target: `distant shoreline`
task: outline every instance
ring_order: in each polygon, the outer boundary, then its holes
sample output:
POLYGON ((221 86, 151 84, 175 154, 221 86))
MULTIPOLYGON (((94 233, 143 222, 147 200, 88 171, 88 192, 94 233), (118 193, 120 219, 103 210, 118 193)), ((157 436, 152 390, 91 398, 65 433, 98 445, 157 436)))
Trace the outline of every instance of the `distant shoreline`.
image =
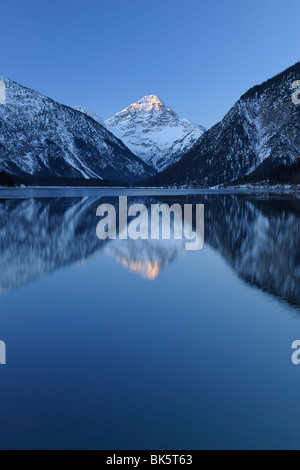
POLYGON ((238 187, 216 188, 205 189, 189 188, 175 188, 139 187, 132 188, 121 186, 117 187, 81 186, 37 186, 15 187, 0 187, 0 200, 6 197, 11 198, 46 197, 73 197, 105 195, 116 196, 122 194, 132 196, 136 195, 151 196, 167 195, 171 196, 200 194, 207 195, 261 195, 278 196, 282 195, 287 196, 300 197, 300 187, 293 187, 287 186, 281 187, 277 186, 271 187, 238 187))

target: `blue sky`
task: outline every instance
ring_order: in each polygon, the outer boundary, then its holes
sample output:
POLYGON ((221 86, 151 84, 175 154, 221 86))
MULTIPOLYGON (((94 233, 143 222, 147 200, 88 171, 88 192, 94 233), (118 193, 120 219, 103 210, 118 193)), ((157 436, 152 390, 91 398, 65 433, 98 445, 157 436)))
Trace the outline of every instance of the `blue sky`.
POLYGON ((221 119, 240 96, 249 88, 282 71, 299 60, 299 0, 284 1, 279 0, 124 0, 11 0, 0 4, 1 30, 1 50, 0 73, 20 83, 68 105, 83 105, 106 119, 135 101, 148 94, 156 94, 182 116, 209 127, 221 119))

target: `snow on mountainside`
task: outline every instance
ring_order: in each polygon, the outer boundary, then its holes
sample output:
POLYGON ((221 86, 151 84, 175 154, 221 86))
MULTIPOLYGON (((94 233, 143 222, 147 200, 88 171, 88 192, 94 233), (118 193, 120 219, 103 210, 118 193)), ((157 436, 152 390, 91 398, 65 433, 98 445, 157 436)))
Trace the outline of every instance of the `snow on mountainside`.
POLYGON ((103 120, 95 113, 89 110, 84 107, 80 106, 75 106, 73 109, 82 113, 90 117, 100 124, 105 127, 105 124, 103 120))
POLYGON ((0 76, 0 81, 5 83, 6 104, 0 104, 0 169, 10 174, 24 176, 32 175, 41 177, 90 178, 115 180, 133 182, 154 174, 153 170, 141 160, 131 153, 127 147, 98 122, 83 113, 58 103, 34 91, 21 86, 14 82, 0 76))
POLYGON ((185 153, 190 149, 205 131, 203 127, 196 125, 185 119, 180 119, 178 115, 168 107, 155 95, 150 95, 131 105, 123 111, 117 114, 112 118, 105 121, 107 128, 115 135, 124 142, 131 151, 156 170, 161 171, 180 160, 185 153))
POLYGON ((300 63, 298 63, 279 75, 250 90, 239 100, 222 121, 206 132, 182 160, 164 172, 150 180, 149 185, 158 186, 168 186, 172 185, 200 187, 206 188, 223 184, 232 184, 247 177, 249 181, 268 181, 272 183, 283 182, 296 184, 300 182, 300 105, 293 104, 292 97, 294 92, 292 88, 293 82, 300 79, 300 63))

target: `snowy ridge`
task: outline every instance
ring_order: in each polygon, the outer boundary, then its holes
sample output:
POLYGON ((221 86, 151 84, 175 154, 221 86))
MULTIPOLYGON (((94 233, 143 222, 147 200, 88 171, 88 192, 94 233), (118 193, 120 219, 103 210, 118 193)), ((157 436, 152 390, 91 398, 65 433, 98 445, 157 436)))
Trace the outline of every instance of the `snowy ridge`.
POLYGON ((299 236, 300 224, 300 206, 299 199, 283 200, 279 209, 277 200, 248 200, 242 197, 232 196, 220 196, 217 201, 209 198, 205 201, 206 225, 206 240, 209 245, 219 252, 235 271, 237 275, 250 284, 295 306, 300 306, 300 264, 299 260, 300 240, 299 236))
POLYGON ((95 113, 89 110, 84 107, 80 106, 75 106, 73 109, 82 113, 90 117, 94 120, 100 124, 105 127, 105 124, 103 120, 95 113))

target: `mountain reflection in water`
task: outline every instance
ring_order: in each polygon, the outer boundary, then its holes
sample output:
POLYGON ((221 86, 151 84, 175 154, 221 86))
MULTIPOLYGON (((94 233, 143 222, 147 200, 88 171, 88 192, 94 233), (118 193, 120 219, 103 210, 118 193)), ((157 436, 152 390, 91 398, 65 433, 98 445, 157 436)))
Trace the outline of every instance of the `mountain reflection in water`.
MULTIPOLYGON (((96 236, 96 227, 97 223, 96 210, 100 204, 107 203, 118 205, 118 197, 96 197, 72 198, 60 197, 54 198, 12 199, 0 200, 0 252, 1 256, 0 293, 1 295, 65 266, 84 261, 91 256, 102 251, 113 258, 127 269, 151 281, 156 280, 162 270, 167 268, 170 263, 185 252, 185 240, 128 240, 100 241, 96 236)), ((181 204, 205 204, 205 242, 224 258, 238 276, 248 283, 296 307, 300 307, 300 200, 294 197, 260 197, 240 195, 211 195, 128 197, 128 203, 141 203, 149 207, 152 203, 181 204)))

